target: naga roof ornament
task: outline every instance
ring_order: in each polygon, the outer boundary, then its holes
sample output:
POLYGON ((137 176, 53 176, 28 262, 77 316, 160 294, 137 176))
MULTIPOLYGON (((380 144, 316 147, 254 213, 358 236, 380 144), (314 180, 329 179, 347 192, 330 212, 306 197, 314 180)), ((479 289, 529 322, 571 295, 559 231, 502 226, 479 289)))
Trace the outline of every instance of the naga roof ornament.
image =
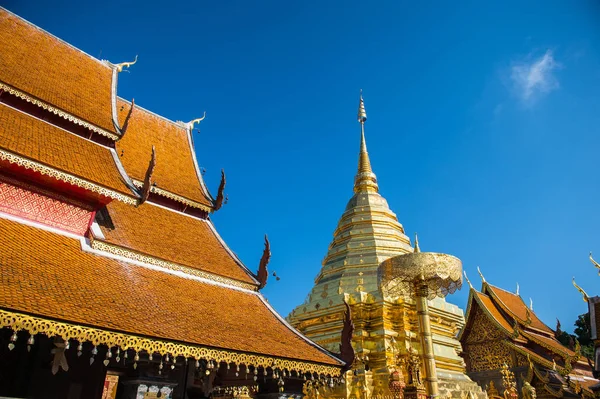
POLYGON ((198 124, 205 119, 206 115, 206 112, 204 112, 203 116, 199 118, 194 119, 184 124, 185 126, 188 130, 192 130, 196 124, 198 124))
POLYGON ((134 61, 129 62, 125 62, 117 64, 114 64, 115 68, 118 72, 122 72, 123 70, 123 68, 128 68, 135 64, 137 62, 138 56, 139 55, 136 55, 134 61))
POLYGON ((224 191, 226 184, 226 177, 223 169, 222 168, 221 173, 221 181, 218 190, 217 196, 214 202, 213 209, 215 211, 217 211, 222 207, 224 199, 224 191))
POLYGON ((587 303, 589 299, 589 297, 587 293, 578 285, 577 284, 574 277, 573 276, 572 282, 573 286, 582 294, 583 300, 583 301, 587 303))
POLYGON ((268 271, 267 267, 270 260, 271 254, 270 247, 270 243, 266 234, 265 235, 265 247, 259 264, 259 268, 257 274, 257 278, 259 282, 259 290, 265 287, 267 283, 268 275, 268 271))

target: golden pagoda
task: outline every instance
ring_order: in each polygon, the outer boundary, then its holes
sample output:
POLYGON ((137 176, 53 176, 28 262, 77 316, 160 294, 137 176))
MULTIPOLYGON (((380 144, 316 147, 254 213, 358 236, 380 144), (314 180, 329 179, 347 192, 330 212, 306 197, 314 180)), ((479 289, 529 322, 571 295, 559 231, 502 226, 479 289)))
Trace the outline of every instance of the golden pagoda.
MULTIPOLYGON (((335 395, 351 397, 356 396, 361 392, 365 397, 390 395, 390 373, 400 370, 399 363, 407 362, 413 352, 423 353, 418 335, 418 324, 415 297, 410 295, 392 296, 386 293, 378 285, 378 267, 385 261, 393 257, 418 251, 418 243, 416 239, 414 249, 395 213, 389 207, 385 198, 380 195, 378 182, 371 166, 365 138, 365 124, 367 117, 361 93, 357 118, 361 126, 358 168, 354 183, 354 194, 348 203, 338 224, 321 269, 315 279, 315 284, 305 301, 291 312, 288 318, 292 325, 308 337, 333 352, 337 352, 344 311, 344 301, 351 305, 355 329, 352 342, 357 354, 353 373, 347 379, 346 391, 335 395)), ((459 355, 462 347, 456 337, 465 322, 463 312, 458 306, 448 303, 441 297, 429 301, 435 360, 439 382, 440 396, 458 398, 466 392, 482 397, 486 397, 480 387, 469 379, 465 372, 465 363, 459 355)), ((396 374, 392 379, 399 380, 396 374)))

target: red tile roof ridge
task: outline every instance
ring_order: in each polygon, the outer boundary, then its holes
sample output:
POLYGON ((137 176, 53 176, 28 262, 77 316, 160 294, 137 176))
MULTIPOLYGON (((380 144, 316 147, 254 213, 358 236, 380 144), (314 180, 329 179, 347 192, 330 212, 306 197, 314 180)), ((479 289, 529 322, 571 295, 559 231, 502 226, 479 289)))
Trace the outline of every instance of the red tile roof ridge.
POLYGON ((107 68, 112 69, 107 60, 100 60, 60 38, 44 29, 5 8, 0 5, 0 10, 1 10, 18 19, 24 22, 34 28, 38 30, 45 35, 46 35, 75 50, 81 53, 107 68))
POLYGON ((342 360, 338 358, 330 352, 305 336, 296 329, 283 317, 276 311, 274 309, 267 300, 260 292, 256 291, 256 293, 265 306, 269 309, 274 316, 281 322, 292 332, 319 351, 337 361, 341 365, 345 364, 342 360))
POLYGON ((508 312, 512 315, 529 329, 542 333, 546 335, 551 335, 553 330, 552 330, 542 321, 537 316, 533 310, 529 308, 523 300, 521 296, 514 293, 493 285, 486 282, 485 284, 489 289, 495 301, 497 301, 504 310, 508 312), (513 309, 500 298, 494 290, 498 290, 513 297, 519 301, 522 305, 530 314, 531 319, 535 321, 539 322, 540 326, 545 327, 545 329, 543 329, 536 327, 531 324, 527 325, 527 320, 517 315, 513 309))
MULTIPOLYGON (((185 130, 184 122, 180 121, 175 121, 157 113, 141 106, 136 102, 135 105, 135 109, 137 110, 141 110, 154 117, 156 117, 166 122, 173 124, 174 126, 183 130, 185 130)), ((124 102, 131 106, 132 102, 124 98, 117 95, 116 101, 120 101, 119 100, 124 102)))

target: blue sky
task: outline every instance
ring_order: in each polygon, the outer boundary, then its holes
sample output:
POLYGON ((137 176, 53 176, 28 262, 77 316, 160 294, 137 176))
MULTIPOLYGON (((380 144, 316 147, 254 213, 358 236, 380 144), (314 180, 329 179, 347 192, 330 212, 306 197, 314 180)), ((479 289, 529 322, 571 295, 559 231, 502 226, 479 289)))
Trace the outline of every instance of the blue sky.
MULTIPOLYGON (((592 1, 405 2, 284 2, 280 1, 178 2, 55 2, 3 0, 5 7, 96 57, 114 62, 130 61, 139 53, 139 63, 120 76, 118 95, 174 120, 190 120, 208 112, 196 139, 199 162, 206 170, 206 181, 215 193, 221 167, 227 170, 229 203, 212 218, 224 238, 252 270, 258 266, 264 233, 269 233, 273 254, 271 266, 281 277, 281 281, 270 280, 263 293, 284 316, 305 298, 320 267, 339 217, 352 193, 359 140, 356 112, 359 88, 363 89, 369 119, 366 126, 368 149, 382 192, 410 236, 418 231, 422 250, 451 253, 461 258, 472 281, 480 284, 475 267, 480 266, 489 282, 512 291, 518 281, 525 301, 532 297, 536 313, 553 328, 557 316, 565 329, 587 308, 571 284, 572 275, 591 294, 599 294, 600 278, 586 257, 591 249, 600 257, 599 159, 600 151, 600 4, 592 1)), ((465 288, 448 299, 464 308, 468 292, 465 288)))

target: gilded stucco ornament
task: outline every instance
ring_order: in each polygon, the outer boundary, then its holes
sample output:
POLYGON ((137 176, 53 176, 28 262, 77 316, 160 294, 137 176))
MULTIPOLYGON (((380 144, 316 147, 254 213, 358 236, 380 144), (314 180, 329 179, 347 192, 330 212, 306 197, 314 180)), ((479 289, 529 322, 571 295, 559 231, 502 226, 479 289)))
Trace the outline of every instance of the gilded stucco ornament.
POLYGON ((222 362, 248 366, 268 368, 333 376, 339 374, 339 367, 279 358, 270 356, 243 353, 194 345, 189 345, 143 337, 51 320, 8 311, 0 310, 0 328, 8 328, 14 331, 27 331, 32 337, 39 333, 50 337, 59 336, 65 341, 74 340, 80 343, 89 342, 95 347, 99 345, 105 345, 110 349, 118 348, 120 351, 135 350, 137 359, 139 352, 146 352, 150 355, 157 354, 164 356, 211 360, 218 363, 222 362))
POLYGON ((32 160, 25 158, 0 148, 0 160, 8 161, 8 162, 56 179, 85 189, 109 198, 115 199, 128 204, 133 205, 137 204, 137 200, 133 198, 104 187, 86 180, 61 171, 32 160))

